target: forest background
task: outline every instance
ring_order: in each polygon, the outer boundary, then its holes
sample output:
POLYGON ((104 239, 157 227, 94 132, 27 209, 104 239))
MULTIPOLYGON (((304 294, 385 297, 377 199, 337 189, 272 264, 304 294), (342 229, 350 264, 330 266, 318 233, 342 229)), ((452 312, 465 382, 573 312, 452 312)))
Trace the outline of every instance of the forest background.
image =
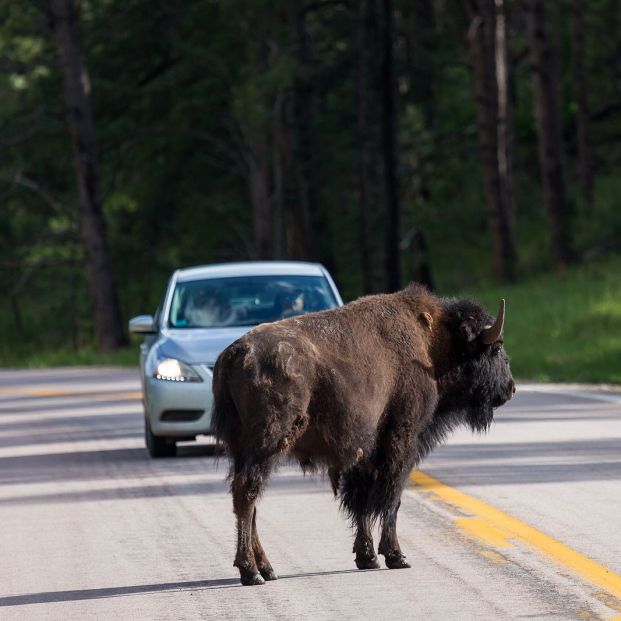
POLYGON ((346 300, 367 293, 395 290, 414 279, 445 295, 475 294, 495 310, 499 296, 507 298, 506 342, 518 378, 621 382, 621 47, 621 0, 200 0, 0 0, 0 362, 4 367, 137 361, 136 343, 128 344, 126 321, 130 316, 155 310, 171 272, 179 266, 257 258, 317 260, 329 267, 346 300))

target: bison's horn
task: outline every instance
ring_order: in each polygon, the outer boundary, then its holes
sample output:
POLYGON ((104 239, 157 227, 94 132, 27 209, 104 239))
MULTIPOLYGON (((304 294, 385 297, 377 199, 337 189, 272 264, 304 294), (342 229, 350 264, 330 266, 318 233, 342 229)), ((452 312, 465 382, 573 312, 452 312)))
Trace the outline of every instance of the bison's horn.
POLYGON ((499 340, 503 330, 505 315, 505 300, 501 298, 498 313, 495 323, 491 326, 487 327, 482 331, 480 336, 481 340, 484 344, 489 345, 499 340))

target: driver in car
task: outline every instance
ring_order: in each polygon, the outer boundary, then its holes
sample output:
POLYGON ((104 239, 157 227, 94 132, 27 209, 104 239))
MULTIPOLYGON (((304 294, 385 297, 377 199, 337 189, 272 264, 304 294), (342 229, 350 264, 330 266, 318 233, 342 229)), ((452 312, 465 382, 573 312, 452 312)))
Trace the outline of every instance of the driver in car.
POLYGON ((187 313, 188 319, 191 325, 198 327, 209 327, 225 325, 229 314, 227 305, 223 304, 219 298, 218 292, 201 291, 195 299, 194 303, 187 313))

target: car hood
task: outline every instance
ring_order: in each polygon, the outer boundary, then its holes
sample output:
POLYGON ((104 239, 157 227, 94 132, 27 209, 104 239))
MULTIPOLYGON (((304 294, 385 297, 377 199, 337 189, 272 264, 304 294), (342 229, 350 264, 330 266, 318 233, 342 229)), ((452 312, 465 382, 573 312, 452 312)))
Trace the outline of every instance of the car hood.
POLYGON ((220 352, 238 338, 250 330, 254 326, 236 327, 201 329, 167 330, 163 332, 158 344, 159 351, 165 356, 178 359, 189 364, 214 364, 220 352))

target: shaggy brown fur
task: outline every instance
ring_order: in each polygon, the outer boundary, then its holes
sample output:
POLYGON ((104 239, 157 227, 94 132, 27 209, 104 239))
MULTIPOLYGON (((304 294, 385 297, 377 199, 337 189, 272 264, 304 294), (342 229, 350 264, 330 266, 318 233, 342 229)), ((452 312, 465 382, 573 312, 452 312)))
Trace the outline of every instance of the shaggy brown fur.
POLYGON ((411 469, 455 426, 464 422, 474 430, 485 430, 491 422, 494 409, 511 397, 515 389, 501 341, 485 346, 478 335, 495 320, 478 303, 468 300, 441 299, 415 285, 395 294, 368 296, 336 309, 257 326, 222 352, 214 368, 214 424, 217 436, 225 442, 232 458, 231 487, 238 528, 238 547, 235 561, 243 584, 260 584, 276 577, 257 536, 255 504, 275 463, 284 455, 296 456, 303 468, 327 467, 334 491, 357 528, 354 550, 358 568, 378 567, 370 525, 379 517, 383 528, 378 550, 389 568, 409 567, 396 538, 396 519, 401 493, 411 469))

